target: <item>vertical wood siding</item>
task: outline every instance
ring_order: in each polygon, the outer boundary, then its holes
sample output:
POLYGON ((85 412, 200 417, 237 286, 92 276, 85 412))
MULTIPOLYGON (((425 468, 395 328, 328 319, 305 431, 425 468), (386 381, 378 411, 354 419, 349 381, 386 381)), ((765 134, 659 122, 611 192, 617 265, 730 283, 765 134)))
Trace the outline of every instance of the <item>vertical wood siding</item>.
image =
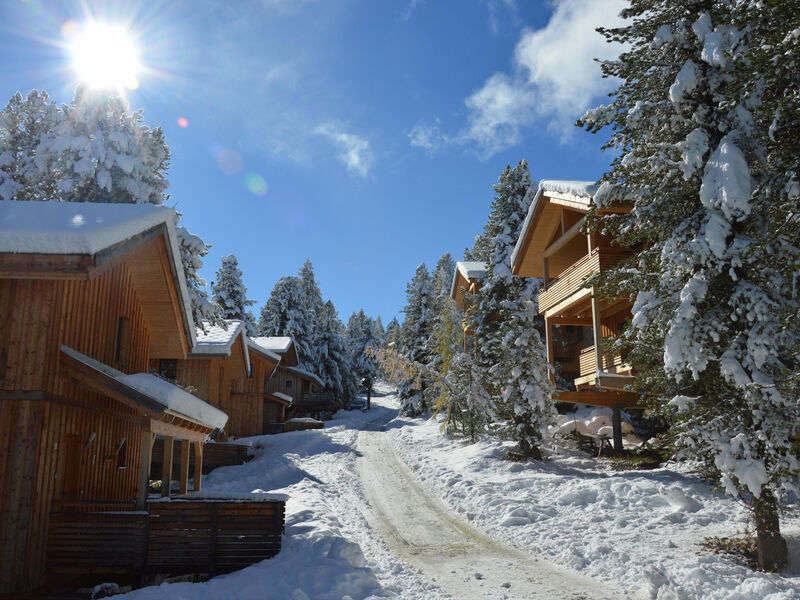
POLYGON ((0 403, 0 586, 0 593, 30 588, 42 584, 48 519, 54 500, 133 500, 136 496, 141 422, 134 411, 113 400, 74 385, 60 370, 60 344, 64 344, 127 373, 147 371, 150 337, 127 265, 123 262, 92 280, 44 280, 0 279, 0 388, 4 393, 0 403), (124 364, 115 362, 119 317, 128 319, 129 335, 124 364), (74 436, 78 464, 68 465, 66 436, 74 436), (127 468, 119 468, 116 451, 122 438, 126 437, 127 468), (65 488, 64 480, 68 472, 78 479, 65 488), (76 498, 61 498, 73 490, 76 498))

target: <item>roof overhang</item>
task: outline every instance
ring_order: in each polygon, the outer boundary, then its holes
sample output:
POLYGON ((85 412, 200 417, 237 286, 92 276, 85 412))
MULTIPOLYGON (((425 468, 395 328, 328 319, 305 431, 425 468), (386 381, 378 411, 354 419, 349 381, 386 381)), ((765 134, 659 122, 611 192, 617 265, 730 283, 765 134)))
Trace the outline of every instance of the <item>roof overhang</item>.
POLYGON ((202 441, 215 430, 221 428, 227 420, 227 416, 198 398, 193 397, 199 408, 202 404, 205 411, 215 416, 214 422, 209 422, 170 407, 158 399, 118 379, 125 374, 67 346, 61 345, 61 361, 70 377, 78 383, 87 388, 117 401, 150 420, 151 430, 155 433, 163 433, 184 439, 202 441))

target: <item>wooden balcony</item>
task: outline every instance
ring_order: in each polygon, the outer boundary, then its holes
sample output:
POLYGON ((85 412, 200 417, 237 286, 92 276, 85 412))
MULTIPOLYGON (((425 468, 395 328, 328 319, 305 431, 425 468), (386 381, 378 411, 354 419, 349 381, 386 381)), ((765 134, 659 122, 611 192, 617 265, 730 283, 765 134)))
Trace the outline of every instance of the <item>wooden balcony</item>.
POLYGON ((581 350, 579 356, 579 377, 574 380, 576 388, 589 387, 600 387, 620 390, 633 381, 630 365, 626 364, 622 353, 606 350, 602 355, 600 380, 598 377, 595 346, 591 346, 581 350))
POLYGON ((82 502, 81 513, 62 505, 55 506, 50 516, 46 569, 52 580, 61 583, 68 579, 96 579, 98 583, 111 574, 127 574, 133 577, 143 574, 158 574, 225 573, 240 569, 273 556, 279 552, 284 525, 285 500, 228 500, 187 495, 168 502, 150 502, 144 511, 125 510, 122 506, 111 506, 107 503, 96 503, 95 509, 82 502))
POLYGON ((574 296, 578 299, 589 295, 589 290, 584 287, 584 282, 591 276, 613 267, 621 260, 632 255, 631 251, 618 249, 612 250, 595 248, 592 253, 586 255, 562 272, 558 278, 548 284, 547 288, 540 292, 538 298, 538 305, 540 314, 574 296), (580 292, 584 293, 578 296, 580 292))

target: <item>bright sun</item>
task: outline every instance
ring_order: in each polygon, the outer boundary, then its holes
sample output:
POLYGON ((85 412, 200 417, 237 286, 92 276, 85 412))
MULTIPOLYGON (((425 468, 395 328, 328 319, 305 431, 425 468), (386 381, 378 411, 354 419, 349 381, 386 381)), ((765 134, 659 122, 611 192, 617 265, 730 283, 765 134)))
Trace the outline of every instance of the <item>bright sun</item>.
POLYGON ((83 30, 77 33, 73 42, 70 46, 73 67, 76 71, 81 81, 93 87, 121 89, 125 88, 134 89, 138 87, 137 75, 141 69, 136 49, 128 33, 122 27, 92 22, 86 25, 83 30))

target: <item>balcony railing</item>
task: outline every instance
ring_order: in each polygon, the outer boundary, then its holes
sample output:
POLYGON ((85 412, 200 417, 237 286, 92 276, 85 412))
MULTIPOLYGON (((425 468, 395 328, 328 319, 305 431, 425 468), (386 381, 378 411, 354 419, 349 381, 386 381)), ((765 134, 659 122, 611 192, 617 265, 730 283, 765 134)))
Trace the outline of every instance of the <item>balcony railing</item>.
MULTIPOLYGON (((595 346, 590 346, 580 351, 579 360, 579 374, 581 377, 597 373, 596 355, 595 346)), ((608 372, 624 364, 624 359, 621 353, 606 350, 602 355, 602 370, 608 372)))
POLYGON ((561 273, 557 279, 549 283, 548 287, 540 292, 538 298, 539 313, 543 313, 549 309, 583 289, 585 280, 592 275, 599 273, 615 266, 619 261, 632 255, 633 251, 618 249, 611 250, 605 249, 601 250, 596 248, 591 253, 584 256, 561 273))

